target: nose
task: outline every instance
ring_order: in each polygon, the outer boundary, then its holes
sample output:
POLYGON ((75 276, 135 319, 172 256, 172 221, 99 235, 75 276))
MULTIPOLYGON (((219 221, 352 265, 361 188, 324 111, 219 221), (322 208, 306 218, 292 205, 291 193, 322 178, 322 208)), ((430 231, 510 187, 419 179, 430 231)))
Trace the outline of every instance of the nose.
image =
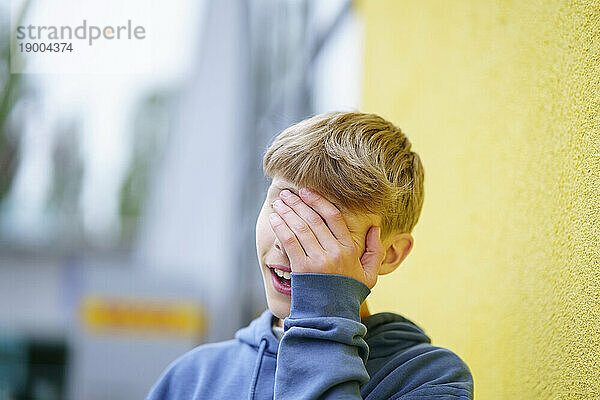
POLYGON ((277 249, 283 253, 283 248, 280 242, 276 236, 275 239, 274 244, 277 249))

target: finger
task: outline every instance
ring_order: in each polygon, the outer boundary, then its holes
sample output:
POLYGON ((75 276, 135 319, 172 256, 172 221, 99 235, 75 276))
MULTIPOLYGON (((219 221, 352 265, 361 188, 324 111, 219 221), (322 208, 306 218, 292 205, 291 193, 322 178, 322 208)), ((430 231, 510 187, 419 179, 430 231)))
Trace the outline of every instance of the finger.
POLYGON ((306 260, 306 255, 300 244, 294 234, 289 228, 281 217, 276 213, 271 213, 269 217, 269 221, 276 236, 282 245, 292 264, 299 263, 304 263, 306 260))
POLYGON ((300 198, 288 190, 281 191, 280 196, 287 205, 301 218, 306 222, 322 247, 326 250, 330 250, 339 247, 339 243, 337 239, 333 234, 321 216, 300 198))
POLYGON ((280 200, 276 200, 273 204, 273 206, 278 215, 285 221, 285 223, 293 233, 309 258, 313 258, 324 253, 323 249, 319 243, 311 229, 304 220, 297 215, 292 209, 280 200))
POLYGON ((354 246, 353 240, 341 211, 325 198, 319 194, 302 187, 299 193, 302 200, 318 213, 325 221, 330 230, 339 242, 346 247, 354 246))
POLYGON ((372 226, 366 236, 366 242, 365 251, 361 257, 361 263, 368 281, 370 281, 375 284, 377 277, 379 268, 385 258, 384 249, 380 237, 380 227, 372 226))

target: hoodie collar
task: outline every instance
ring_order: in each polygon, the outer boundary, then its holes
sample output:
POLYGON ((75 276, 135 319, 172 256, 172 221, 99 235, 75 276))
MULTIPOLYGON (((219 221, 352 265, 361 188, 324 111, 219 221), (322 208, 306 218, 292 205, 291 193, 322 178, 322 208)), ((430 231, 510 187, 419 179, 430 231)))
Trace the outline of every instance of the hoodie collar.
MULTIPOLYGON (((431 343, 429 336, 416 324, 400 315, 388 312, 382 312, 365 317, 361 321, 367 328, 365 339, 370 349, 370 358, 383 357, 408 347, 421 343, 431 343)), ((266 341, 265 353, 276 357, 279 343, 272 331, 273 315, 268 307, 262 314, 248 325, 236 332, 235 338, 253 347, 258 351, 262 340, 266 341)))
POLYGON ((420 343, 431 343, 431 339, 425 333, 421 328, 411 321, 398 314, 387 312, 383 312, 368 316, 362 319, 362 323, 367 327, 367 333, 364 338, 368 345, 370 350, 370 358, 375 358, 384 357, 420 343))
POLYGON ((235 335, 235 338, 251 346, 256 349, 258 349, 263 338, 266 342, 265 354, 266 353, 276 356, 279 344, 279 342, 272 332, 273 315, 269 309, 267 308, 259 317, 255 319, 247 326, 237 331, 235 335))

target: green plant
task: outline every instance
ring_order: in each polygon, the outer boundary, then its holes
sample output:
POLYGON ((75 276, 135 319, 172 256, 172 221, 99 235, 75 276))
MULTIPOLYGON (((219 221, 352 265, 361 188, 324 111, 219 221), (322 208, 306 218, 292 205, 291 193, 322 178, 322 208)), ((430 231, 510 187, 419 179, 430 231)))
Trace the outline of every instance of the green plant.
MULTIPOLYGON (((9 23, 3 23, 0 27, 0 36, 8 40, 0 40, 0 157, 0 203, 9 190, 16 171, 18 160, 18 141, 12 131, 17 128, 14 126, 9 126, 9 118, 12 110, 24 93, 23 86, 23 74, 11 74, 11 47, 14 43, 10 40, 11 34, 11 28, 9 23)), ((17 19, 17 26, 21 23, 31 2, 27 0, 24 2, 17 19)), ((13 56, 17 56, 17 52, 13 52, 13 56)))

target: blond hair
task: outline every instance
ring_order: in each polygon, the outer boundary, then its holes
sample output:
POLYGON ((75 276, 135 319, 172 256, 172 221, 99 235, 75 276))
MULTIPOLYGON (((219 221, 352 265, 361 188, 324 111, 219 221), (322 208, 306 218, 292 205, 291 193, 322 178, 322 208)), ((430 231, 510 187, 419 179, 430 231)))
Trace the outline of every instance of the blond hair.
POLYGON ((411 232, 418 220, 424 199, 423 183, 424 177, 423 166, 417 153, 411 151, 411 144, 401 130, 378 115, 354 112, 328 112, 302 121, 286 129, 276 137, 264 154, 263 167, 265 174, 272 178, 277 175, 299 187, 307 187, 315 190, 327 198, 341 210, 357 213, 373 213, 381 216, 381 235, 382 239, 393 233, 411 232))

